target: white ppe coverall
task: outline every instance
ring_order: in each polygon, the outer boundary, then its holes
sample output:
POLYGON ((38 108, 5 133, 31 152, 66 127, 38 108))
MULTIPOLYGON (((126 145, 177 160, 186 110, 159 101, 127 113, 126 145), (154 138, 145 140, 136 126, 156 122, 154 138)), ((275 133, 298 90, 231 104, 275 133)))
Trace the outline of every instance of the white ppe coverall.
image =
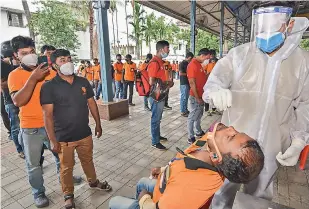
MULTIPOLYGON (((292 140, 296 138, 309 142, 309 53, 303 50, 298 47, 303 33, 309 25, 308 19, 304 18, 295 18, 295 23, 291 33, 286 39, 283 46, 271 57, 265 54, 258 49, 254 42, 244 44, 235 48, 231 49, 227 56, 218 61, 211 74, 204 88, 203 100, 207 102, 211 102, 208 96, 209 93, 218 91, 221 89, 229 89, 232 94, 232 106, 223 112, 222 123, 229 126, 234 126, 236 130, 247 134, 258 141, 261 146, 265 156, 264 168, 258 177, 244 186, 244 192, 259 197, 271 200, 273 196, 273 180, 278 167, 276 156, 280 151, 284 153, 290 145, 292 140)), ((216 194, 212 202, 212 209, 225 209, 232 208, 233 201, 237 192, 240 188, 240 184, 232 183, 225 179, 224 184, 216 194)))

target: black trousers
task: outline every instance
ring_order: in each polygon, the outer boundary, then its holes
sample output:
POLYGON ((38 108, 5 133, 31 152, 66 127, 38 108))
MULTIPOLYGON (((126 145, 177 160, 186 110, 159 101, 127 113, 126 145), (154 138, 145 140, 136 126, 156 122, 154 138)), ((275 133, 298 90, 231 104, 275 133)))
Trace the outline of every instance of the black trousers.
POLYGON ((168 93, 165 99, 165 106, 168 106, 169 92, 168 93))
POLYGON ((129 104, 131 104, 133 99, 133 95, 134 81, 124 81, 124 91, 123 96, 124 94, 124 99, 127 99, 127 91, 129 85, 129 104))

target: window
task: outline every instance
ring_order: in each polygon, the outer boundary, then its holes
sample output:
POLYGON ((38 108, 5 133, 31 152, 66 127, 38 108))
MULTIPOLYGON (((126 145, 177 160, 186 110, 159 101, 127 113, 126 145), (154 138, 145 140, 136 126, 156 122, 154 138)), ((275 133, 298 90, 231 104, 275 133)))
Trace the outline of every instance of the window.
POLYGON ((179 48, 178 46, 179 50, 182 50, 182 44, 179 44, 179 48))
POLYGON ((9 26, 18 27, 24 27, 23 22, 23 17, 21 13, 15 13, 7 11, 9 12, 7 12, 8 16, 8 24, 9 26))

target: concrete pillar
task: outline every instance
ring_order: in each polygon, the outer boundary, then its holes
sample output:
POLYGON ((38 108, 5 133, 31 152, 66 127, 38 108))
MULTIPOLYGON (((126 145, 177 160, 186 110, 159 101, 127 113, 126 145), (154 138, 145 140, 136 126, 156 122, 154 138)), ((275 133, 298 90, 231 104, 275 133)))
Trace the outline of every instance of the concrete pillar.
POLYGON ((237 44, 238 34, 238 17, 236 17, 235 22, 235 26, 234 41, 234 47, 236 47, 238 43, 237 44))
POLYGON ((224 12, 225 6, 224 8, 224 4, 221 0, 221 12, 220 27, 220 58, 224 57, 223 56, 223 37, 224 21, 224 12))
POLYGON ((102 89, 103 101, 105 102, 109 102, 113 101, 113 97, 112 80, 110 68, 111 67, 110 54, 110 44, 109 40, 108 23, 108 18, 107 11, 108 9, 105 1, 98 1, 97 4, 97 25, 99 49, 99 56, 101 71, 102 89))
POLYGON ((192 53, 195 53, 195 31, 196 15, 196 0, 191 0, 191 5, 190 20, 190 24, 191 32, 190 41, 191 45, 190 48, 192 53))

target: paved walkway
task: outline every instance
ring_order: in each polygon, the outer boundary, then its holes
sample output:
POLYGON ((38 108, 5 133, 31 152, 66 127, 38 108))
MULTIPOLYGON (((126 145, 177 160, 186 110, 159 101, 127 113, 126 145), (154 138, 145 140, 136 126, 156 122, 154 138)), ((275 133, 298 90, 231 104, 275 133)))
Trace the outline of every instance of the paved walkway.
MULTIPOLYGON (((179 83, 176 83, 170 94, 170 105, 174 110, 165 111, 161 125, 162 129, 162 135, 168 137, 169 141, 165 144, 170 150, 162 152, 151 148, 150 125, 150 112, 143 111, 143 100, 135 94, 133 101, 138 105, 130 108, 130 115, 111 121, 102 121, 103 135, 100 139, 94 139, 94 160, 97 173, 99 179, 109 181, 113 188, 113 191, 109 193, 103 191, 91 190, 85 182, 75 187, 75 193, 77 208, 82 209, 107 209, 109 200, 112 196, 119 195, 133 197, 135 193, 135 185, 140 178, 149 176, 149 172, 152 167, 165 165, 176 153, 175 147, 186 148, 187 144, 186 118, 181 117, 179 111, 179 83)), ((20 159, 17 155, 13 143, 7 139, 6 131, 2 124, 1 129, 1 164, 1 208, 10 209, 36 208, 33 204, 33 200, 30 187, 26 176, 24 160, 20 159)), ((275 181, 275 201, 288 206, 299 209, 309 209, 309 171, 304 172, 294 167, 289 168, 280 168, 278 177, 275 181)), ((63 207, 63 200, 61 190, 55 170, 54 160, 50 152, 45 151, 44 174, 46 193, 50 200, 50 206, 47 208, 58 209, 63 207)), ((203 116, 202 128, 207 129, 211 123, 219 119, 218 114, 211 117, 203 116)), ((84 176, 77 156, 74 174, 84 176)), ((94 129, 94 121, 91 119, 91 128, 94 129)), ((309 169, 309 162, 307 168, 309 169)))

